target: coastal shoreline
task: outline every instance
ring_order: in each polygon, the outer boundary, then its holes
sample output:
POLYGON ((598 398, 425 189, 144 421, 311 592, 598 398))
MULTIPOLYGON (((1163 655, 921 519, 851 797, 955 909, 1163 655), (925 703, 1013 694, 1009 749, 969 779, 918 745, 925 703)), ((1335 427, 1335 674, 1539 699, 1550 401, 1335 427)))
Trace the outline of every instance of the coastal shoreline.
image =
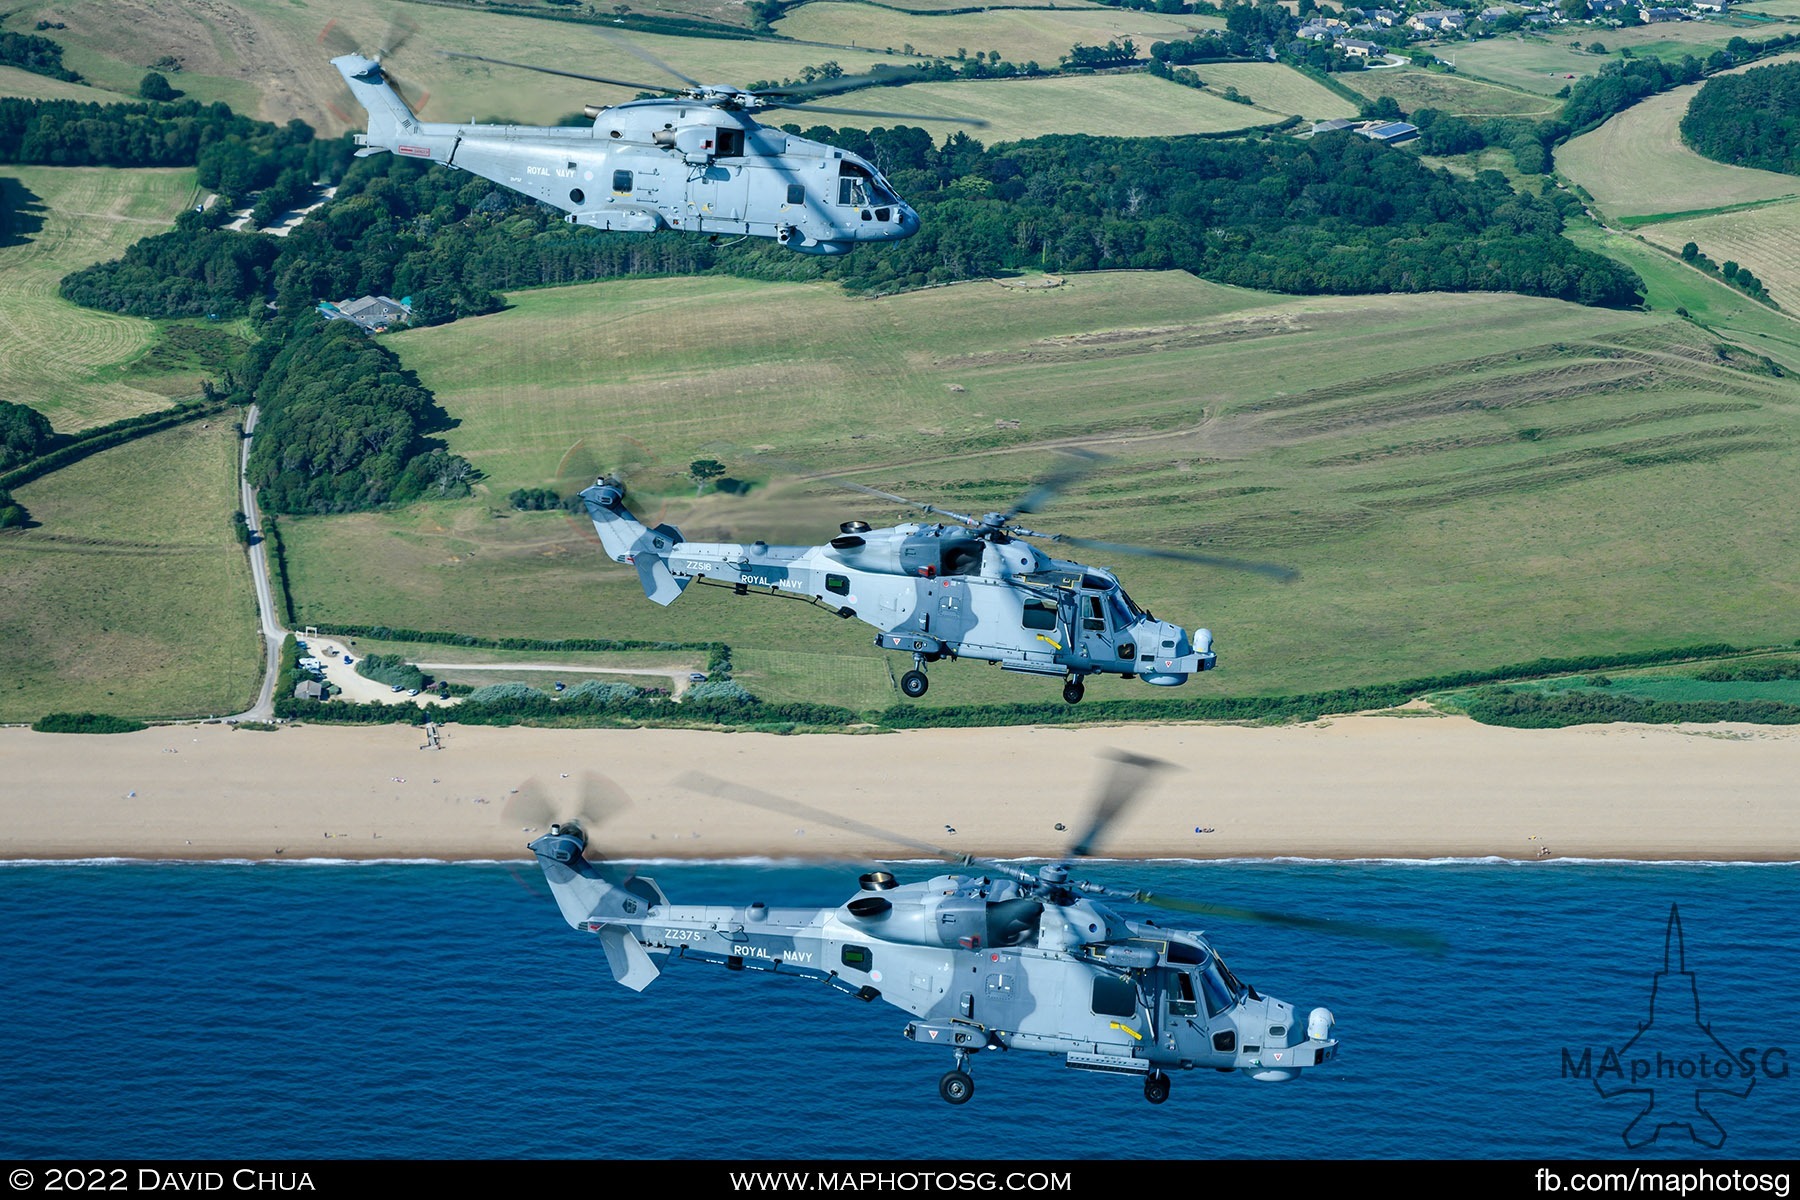
POLYGON ((572 815, 587 777, 605 816, 588 822, 593 851, 622 860, 896 860, 968 854, 991 858, 1061 858, 1086 826, 1115 751, 1161 761, 1094 855, 1111 859, 1405 861, 1454 859, 1769 862, 1800 860, 1800 728, 1746 725, 1595 725, 1556 730, 1495 729, 1463 718, 1400 710, 1282 726, 1183 724, 925 730, 883 734, 798 736, 675 729, 578 730, 442 725, 440 749, 425 749, 419 728, 288 725, 270 733, 221 725, 172 725, 121 735, 60 735, 0 729, 0 861, 185 860, 520 860, 550 814, 572 815), (549 803, 522 807, 518 792, 528 781, 549 803))

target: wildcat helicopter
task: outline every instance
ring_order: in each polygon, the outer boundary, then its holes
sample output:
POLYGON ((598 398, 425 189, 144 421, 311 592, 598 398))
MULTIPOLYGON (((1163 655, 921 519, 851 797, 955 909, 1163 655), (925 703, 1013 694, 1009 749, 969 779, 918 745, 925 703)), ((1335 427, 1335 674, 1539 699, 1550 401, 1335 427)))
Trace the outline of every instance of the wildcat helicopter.
POLYGON ((692 771, 676 784, 817 823, 828 823, 955 863, 959 870, 904 883, 888 870, 868 871, 845 903, 820 908, 675 904, 654 880, 587 854, 596 778, 590 776, 576 813, 563 815, 533 786, 508 803, 506 815, 548 830, 528 844, 568 925, 597 937, 615 981, 640 992, 660 977, 659 962, 686 960, 813 981, 866 1002, 881 1000, 907 1012, 906 1039, 950 1053, 954 1066, 939 1079, 939 1095, 950 1104, 965 1104, 974 1093, 971 1060, 984 1052, 1031 1051, 1059 1056, 1069 1068, 1139 1079, 1148 1102, 1164 1103, 1174 1071, 1208 1068, 1265 1082, 1289 1080, 1338 1056, 1335 1016, 1323 1006, 1301 1016, 1292 1004, 1264 995, 1230 971, 1206 932, 1124 917, 1109 901, 1376 938, 1405 948, 1439 949, 1432 935, 1194 902, 1074 878, 1073 860, 1091 855, 1103 834, 1163 762, 1116 752, 1086 831, 1075 839, 1063 860, 1032 868, 963 855, 692 771))
POLYGON ((813 98, 898 77, 894 71, 752 90, 699 82, 638 47, 622 46, 680 81, 681 87, 641 83, 458 52, 442 52, 445 57, 666 94, 584 109, 592 125, 547 127, 422 121, 395 86, 382 60, 389 51, 344 53, 331 60, 367 116, 366 131, 355 135, 359 157, 386 152, 471 172, 564 212, 567 223, 605 230, 648 232, 667 229, 718 236, 764 237, 805 255, 840 255, 860 245, 902 240, 918 232, 919 217, 871 163, 849 151, 761 124, 750 114, 775 109, 984 126, 979 119, 822 107, 809 103, 813 98))
POLYGON ((975 516, 925 504, 841 479, 828 483, 950 519, 951 524, 909 522, 877 530, 861 519, 842 522, 838 535, 817 546, 689 542, 670 524, 647 527, 624 506, 624 483, 604 475, 579 496, 609 557, 635 567, 647 598, 666 607, 693 584, 728 587, 736 593, 793 597, 877 628, 876 647, 912 656, 913 666, 897 680, 902 693, 913 700, 927 694, 929 663, 968 658, 996 664, 1005 671, 1063 679, 1063 700, 1079 704, 1089 675, 1112 674, 1161 687, 1177 686, 1217 665, 1212 632, 1160 620, 1133 600, 1111 570, 1053 557, 1022 539, 1041 539, 1115 553, 1163 558, 1257 573, 1287 582, 1297 575, 1285 567, 1184 551, 1148 548, 1035 531, 1016 524, 1016 518, 1035 511, 1100 458, 1089 452, 1071 452, 1069 465, 1041 483, 1006 511, 975 516))

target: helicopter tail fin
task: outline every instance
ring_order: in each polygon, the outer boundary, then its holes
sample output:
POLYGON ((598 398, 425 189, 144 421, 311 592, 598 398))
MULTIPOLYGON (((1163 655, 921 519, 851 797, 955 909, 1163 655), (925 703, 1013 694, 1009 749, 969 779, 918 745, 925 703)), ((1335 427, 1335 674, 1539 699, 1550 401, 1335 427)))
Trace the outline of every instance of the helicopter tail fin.
POLYGON ((388 150, 410 157, 447 161, 454 149, 454 137, 445 139, 441 133, 429 133, 385 75, 380 62, 357 54, 347 54, 331 60, 342 76, 357 102, 367 113, 367 132, 356 135, 359 157, 388 150))
POLYGON ((646 596, 657 604, 666 606, 681 595, 690 580, 675 577, 668 565, 667 556, 673 547, 683 541, 680 530, 666 524, 648 528, 623 506, 623 486, 614 480, 603 479, 581 493, 585 506, 605 549, 615 561, 630 563, 635 566, 646 596))
POLYGON ((667 905, 668 899, 654 881, 603 863, 590 862, 585 856, 586 837, 577 824, 553 825, 550 832, 530 844, 565 920, 574 928, 597 934, 617 983, 639 992, 661 974, 627 922, 653 905, 667 905))

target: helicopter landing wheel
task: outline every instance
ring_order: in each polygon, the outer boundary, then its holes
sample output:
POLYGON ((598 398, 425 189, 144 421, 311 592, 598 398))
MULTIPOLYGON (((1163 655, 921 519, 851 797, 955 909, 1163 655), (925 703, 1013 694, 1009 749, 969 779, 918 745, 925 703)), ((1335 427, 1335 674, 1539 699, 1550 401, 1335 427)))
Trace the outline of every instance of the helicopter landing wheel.
POLYGON ((1081 680, 1073 679, 1064 684, 1062 694, 1065 701, 1071 705, 1080 703, 1084 695, 1085 687, 1081 680))
POLYGON ((900 688, 907 697, 915 699, 919 698, 926 694, 929 686, 928 678, 923 671, 911 670, 902 675, 900 682, 900 688))
POLYGON ((965 1103, 971 1098, 973 1091, 973 1081, 970 1075, 960 1070, 952 1070, 940 1078, 940 1093, 944 1100, 951 1104, 959 1105, 965 1103))
POLYGON ((1154 1071, 1146 1076, 1144 1084, 1144 1092, 1146 1100, 1153 1104, 1163 1104, 1170 1096, 1171 1084, 1168 1075, 1160 1071, 1154 1071))

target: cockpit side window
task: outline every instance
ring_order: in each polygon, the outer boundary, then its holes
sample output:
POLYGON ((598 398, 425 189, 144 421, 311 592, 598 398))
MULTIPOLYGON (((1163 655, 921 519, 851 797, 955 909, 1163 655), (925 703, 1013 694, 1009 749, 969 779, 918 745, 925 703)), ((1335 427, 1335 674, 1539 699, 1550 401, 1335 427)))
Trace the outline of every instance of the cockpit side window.
POLYGON ((1102 597, 1095 595, 1084 596, 1084 604, 1085 614, 1083 620, 1083 630, 1105 632, 1107 628, 1102 597))
POLYGON ((1208 1016, 1215 1016, 1231 1007, 1236 1000, 1219 974, 1215 960, 1204 968, 1200 974, 1199 978, 1208 1016))
POLYGON ((840 183, 838 204, 848 206, 865 206, 897 203, 896 199, 876 176, 867 168, 858 164, 845 161, 839 163, 840 183))
POLYGON ((1168 1008, 1171 1016, 1194 1016, 1197 1011, 1196 991, 1193 976, 1185 972, 1171 972, 1171 985, 1168 991, 1168 1008))

